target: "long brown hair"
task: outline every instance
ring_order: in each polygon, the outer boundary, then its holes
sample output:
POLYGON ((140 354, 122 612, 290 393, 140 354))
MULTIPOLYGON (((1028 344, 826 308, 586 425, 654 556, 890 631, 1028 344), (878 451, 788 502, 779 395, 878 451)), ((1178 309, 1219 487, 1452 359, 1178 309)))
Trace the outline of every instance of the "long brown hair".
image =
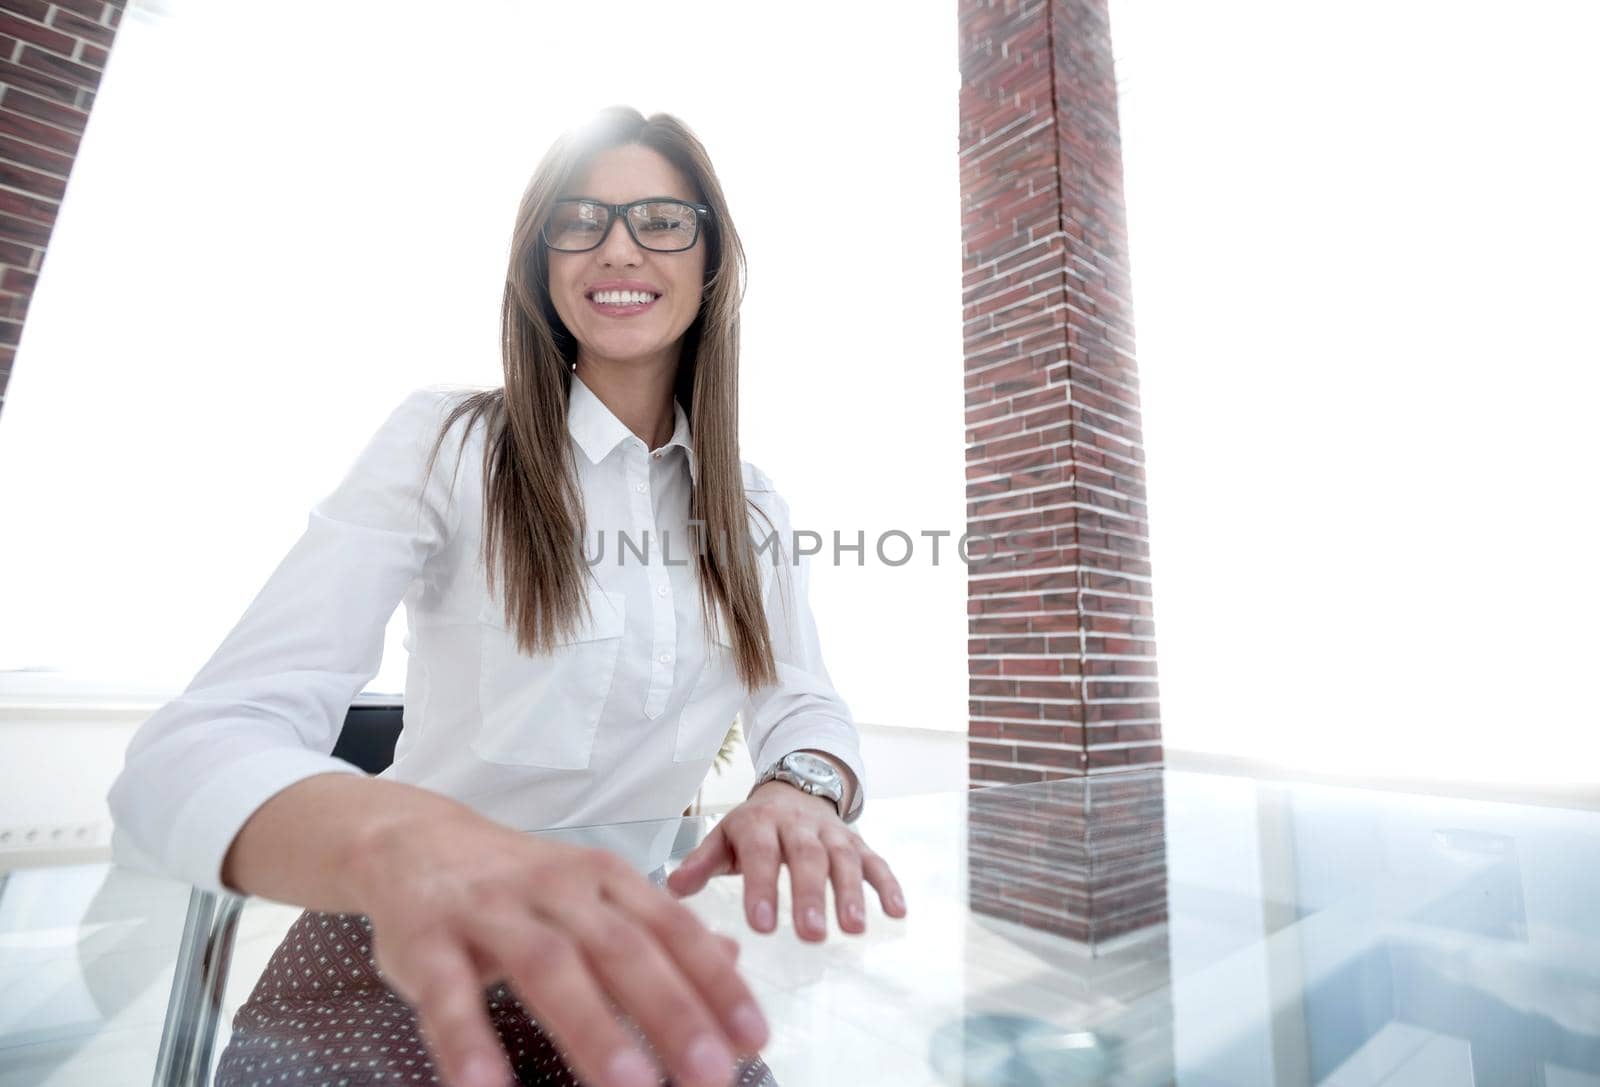
POLYGON ((452 424, 469 415, 461 442, 480 419, 485 420, 483 564, 493 594, 497 569, 505 585, 506 619, 523 653, 546 653, 572 635, 580 625, 579 610, 587 605, 584 506, 566 421, 577 344, 549 298, 547 251, 539 229, 553 201, 600 150, 639 143, 661 154, 695 185, 697 200, 713 209, 699 243, 708 246, 700 311, 682 337, 674 393, 688 414, 696 472, 691 486, 690 519, 705 525, 695 561, 707 631, 720 608, 730 634, 739 675, 748 689, 766 686, 777 678, 746 507, 766 517, 745 494, 738 443, 739 313, 745 287, 745 257, 710 159, 698 138, 676 116, 613 105, 560 136, 540 161, 523 195, 515 223, 502 306, 503 387, 473 393, 451 410, 434 443, 428 473, 452 424))

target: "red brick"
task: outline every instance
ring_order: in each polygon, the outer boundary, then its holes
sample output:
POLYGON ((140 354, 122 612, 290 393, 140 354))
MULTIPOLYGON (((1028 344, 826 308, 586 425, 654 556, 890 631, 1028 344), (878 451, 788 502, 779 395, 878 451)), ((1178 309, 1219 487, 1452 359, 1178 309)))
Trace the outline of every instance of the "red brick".
POLYGON ((35 44, 65 56, 70 56, 76 44, 75 38, 4 10, 0 10, 0 34, 35 44))
POLYGON ((57 10, 49 22, 56 29, 106 49, 110 48, 115 36, 115 29, 98 23, 98 16, 93 20, 86 19, 65 10, 57 10))
MULTIPOLYGON (((76 154, 82 134, 82 128, 70 129, 30 116, 26 112, 17 110, 11 101, 0 104, 0 135, 9 136, 71 156, 76 154)), ((11 99, 13 92, 8 92, 7 99, 11 99)), ((35 102, 44 101, 34 97, 35 102)))

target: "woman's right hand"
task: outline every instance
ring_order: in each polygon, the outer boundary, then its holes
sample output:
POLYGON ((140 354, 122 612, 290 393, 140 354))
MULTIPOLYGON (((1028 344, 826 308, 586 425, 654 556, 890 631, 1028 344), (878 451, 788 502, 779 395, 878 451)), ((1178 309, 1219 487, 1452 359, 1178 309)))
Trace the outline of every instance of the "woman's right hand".
POLYGON ((357 861, 363 911, 372 920, 374 958, 387 983, 414 1007, 442 1079, 452 1087, 499 1087, 514 1080, 486 1009, 485 987, 505 980, 567 1057, 580 1078, 596 1087, 656 1087, 661 1073, 613 1013, 612 1000, 636 1022, 665 1061, 673 1082, 688 1087, 728 1087, 738 1053, 754 1054, 767 1041, 767 1027, 753 995, 735 969, 737 944, 708 930, 687 907, 612 853, 539 839, 474 815, 391 826, 375 834, 357 861))

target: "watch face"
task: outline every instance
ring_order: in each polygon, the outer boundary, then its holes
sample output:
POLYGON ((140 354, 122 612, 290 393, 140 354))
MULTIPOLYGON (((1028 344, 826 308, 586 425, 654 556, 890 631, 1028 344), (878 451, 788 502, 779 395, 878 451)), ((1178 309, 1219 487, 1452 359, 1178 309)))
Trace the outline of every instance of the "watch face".
POLYGON ((788 766, 800 774, 819 780, 825 784, 830 784, 840 780, 840 776, 835 768, 827 761, 805 752, 796 752, 790 754, 785 761, 788 766))

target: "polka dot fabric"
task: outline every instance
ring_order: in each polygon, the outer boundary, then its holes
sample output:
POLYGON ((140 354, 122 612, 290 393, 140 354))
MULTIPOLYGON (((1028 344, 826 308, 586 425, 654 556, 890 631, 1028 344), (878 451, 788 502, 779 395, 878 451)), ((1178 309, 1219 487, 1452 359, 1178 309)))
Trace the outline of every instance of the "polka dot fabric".
MULTIPOLYGON (((235 1015, 231 1038, 220 1057, 215 1079, 216 1087, 364 1087, 369 1084, 426 1085, 441 1083, 411 1006, 384 982, 372 957, 372 922, 364 915, 306 911, 293 923, 246 1002, 235 1015)), ((521 1085, 577 1085, 581 1083, 559 1051, 504 982, 485 990, 487 1010, 521 1085)), ((777 1087, 777 1082, 761 1058, 751 1056, 729 1070, 729 1084, 738 1087, 777 1087)), ((656 1054, 635 1026, 634 1037, 656 1054)))

